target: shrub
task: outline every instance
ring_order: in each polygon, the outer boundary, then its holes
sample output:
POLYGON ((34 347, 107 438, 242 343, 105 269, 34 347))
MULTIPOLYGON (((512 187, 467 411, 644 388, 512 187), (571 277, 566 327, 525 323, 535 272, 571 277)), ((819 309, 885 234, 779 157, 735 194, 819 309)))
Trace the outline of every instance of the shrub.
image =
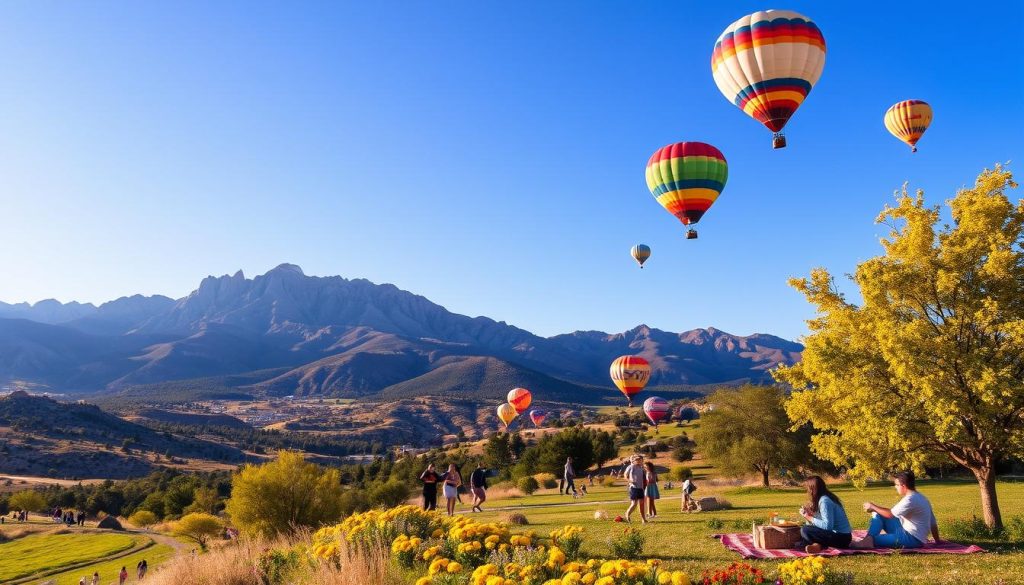
POLYGON ((580 559, 580 553, 583 541, 583 534, 584 530, 582 526, 568 525, 561 529, 550 532, 550 536, 553 544, 557 545, 564 553, 568 560, 573 561, 580 559))
POLYGON ((541 473, 534 476, 534 477, 539 483, 540 487, 546 489, 550 489, 554 488, 558 486, 558 481, 554 474, 550 473, 541 473))
POLYGON ((187 538, 197 543, 201 549, 205 550, 207 541, 220 535, 224 530, 222 522, 215 516, 204 513, 190 513, 174 524, 173 529, 173 534, 180 537, 187 538))
POLYGON ((693 450, 686 446, 678 446, 673 450, 672 455, 673 459, 679 462, 684 462, 692 460, 694 455, 693 450))
POLYGON ((670 478, 675 481, 682 481, 689 479, 693 477, 693 473, 691 468, 686 466, 674 466, 670 472, 670 478))
POLYGON ((627 527, 618 535, 609 538, 608 542, 613 558, 624 559, 635 559, 642 555, 645 542, 645 538, 641 532, 631 527, 627 527))
POLYGON ((392 480, 377 485, 370 490, 369 498, 372 505, 376 506, 381 505, 388 508, 397 506, 405 502, 409 497, 409 489, 408 484, 397 480, 392 480))
POLYGON ((35 491, 23 491, 13 494, 9 499, 9 507, 13 510, 27 510, 31 512, 39 512, 44 510, 47 506, 46 500, 43 495, 35 491))
POLYGON ((705 523, 706 527, 712 530, 719 530, 723 528, 724 524, 723 520, 716 518, 709 518, 705 523))
POLYGON ((531 495, 539 488, 539 484, 536 479, 530 476, 526 476, 528 477, 521 478, 518 483, 518 488, 526 495, 531 495))
POLYGON ((525 515, 521 513, 511 513, 506 517, 506 521, 510 524, 519 526, 528 525, 529 521, 525 515))
POLYGON ((1014 516, 1007 521, 1004 526, 1005 530, 1005 536, 1009 541, 1020 542, 1024 541, 1024 517, 1020 516, 1014 516))
POLYGON ((128 518, 128 522, 134 526, 142 528, 145 528, 157 523, 158 519, 154 513, 148 510, 138 510, 128 518))
POLYGON ((947 536, 950 540, 961 541, 968 541, 997 539, 1002 535, 994 532, 985 524, 984 520, 976 516, 969 519, 956 519, 950 522, 947 527, 943 529, 943 536, 947 536))

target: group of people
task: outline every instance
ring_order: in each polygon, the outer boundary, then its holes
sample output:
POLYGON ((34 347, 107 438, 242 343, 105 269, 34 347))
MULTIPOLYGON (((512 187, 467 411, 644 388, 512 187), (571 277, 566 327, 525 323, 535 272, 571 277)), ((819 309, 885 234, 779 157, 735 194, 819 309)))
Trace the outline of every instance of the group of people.
MULTIPOLYGON (((148 562, 143 558, 136 566, 136 574, 139 581, 143 579, 148 571, 148 562)), ((79 585, 100 585, 100 577, 98 571, 93 573, 90 581, 85 575, 79 580, 79 585)), ((125 585, 129 577, 129 573, 125 565, 122 567, 118 574, 118 585, 125 585)))
POLYGON ((810 553, 818 553, 827 547, 868 549, 877 547, 896 548, 918 548, 926 544, 930 535, 936 543, 940 541, 938 526, 930 503, 926 497, 916 490, 915 476, 910 470, 893 475, 894 489, 901 499, 889 509, 869 501, 863 504, 863 510, 871 514, 867 535, 857 540, 852 539, 852 528, 845 509, 839 498, 829 490, 821 477, 812 475, 804 482, 809 501, 799 509, 800 515, 809 523, 801 528, 801 539, 796 546, 810 553))
POLYGON ((50 516, 53 521, 62 523, 68 526, 72 526, 76 525, 81 526, 85 526, 86 515, 84 511, 75 512, 71 510, 64 510, 59 507, 57 507, 51 510, 50 516))
MULTIPOLYGON (((28 510, 17 510, 10 512, 13 521, 22 522, 28 522, 28 510)), ((0 516, 0 524, 6 523, 6 516, 0 516)))
MULTIPOLYGON (((446 501, 446 511, 448 516, 453 516, 455 512, 456 502, 462 503, 460 491, 465 488, 462 475, 455 463, 449 465, 447 471, 438 474, 432 462, 419 477, 422 484, 423 510, 435 510, 437 505, 437 484, 442 484, 442 494, 446 501)), ((480 462, 470 475, 469 482, 469 490, 473 497, 472 506, 472 512, 482 512, 482 505, 486 500, 487 480, 487 471, 480 462)))
POLYGON ((646 523, 653 520, 657 515, 656 501, 660 498, 660 491, 658 485, 658 475, 652 462, 645 462, 642 455, 635 454, 630 458, 630 462, 622 472, 622 476, 627 482, 630 503, 625 516, 625 522, 631 522, 631 516, 634 510, 639 507, 642 522, 646 523))

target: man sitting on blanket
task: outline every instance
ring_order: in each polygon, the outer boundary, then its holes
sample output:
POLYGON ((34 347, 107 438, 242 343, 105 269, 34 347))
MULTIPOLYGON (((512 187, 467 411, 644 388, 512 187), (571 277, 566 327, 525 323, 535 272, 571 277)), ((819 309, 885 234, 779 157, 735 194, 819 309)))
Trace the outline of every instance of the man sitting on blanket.
POLYGON ((902 499, 890 509, 869 502, 863 503, 864 511, 873 513, 867 535, 862 539, 852 542, 851 547, 867 549, 876 547, 899 548, 918 548, 927 543, 929 531, 936 543, 940 542, 938 526, 929 501, 915 489, 915 478, 911 471, 897 473, 893 477, 895 489, 902 499))

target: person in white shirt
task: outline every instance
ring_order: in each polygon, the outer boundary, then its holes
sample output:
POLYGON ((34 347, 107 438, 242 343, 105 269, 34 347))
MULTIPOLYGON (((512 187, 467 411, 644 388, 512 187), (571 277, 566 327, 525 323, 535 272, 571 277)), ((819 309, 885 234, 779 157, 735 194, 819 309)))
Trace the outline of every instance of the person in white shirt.
POLYGON ((630 517, 634 509, 639 506, 642 521, 645 525, 647 522, 646 512, 643 505, 645 497, 645 471, 643 465, 643 459, 640 455, 634 454, 630 459, 631 463, 626 468, 623 473, 623 477, 628 480, 628 488, 630 504, 626 512, 626 521, 631 522, 630 517))
POLYGON ((894 486, 901 499, 896 505, 888 509, 869 502, 864 503, 864 510, 873 514, 867 534, 864 538, 852 543, 852 548, 873 548, 877 547, 898 548, 917 548, 927 544, 929 532, 935 542, 941 542, 936 519, 930 503, 925 496, 916 491, 915 477, 911 471, 897 473, 893 476, 894 486))

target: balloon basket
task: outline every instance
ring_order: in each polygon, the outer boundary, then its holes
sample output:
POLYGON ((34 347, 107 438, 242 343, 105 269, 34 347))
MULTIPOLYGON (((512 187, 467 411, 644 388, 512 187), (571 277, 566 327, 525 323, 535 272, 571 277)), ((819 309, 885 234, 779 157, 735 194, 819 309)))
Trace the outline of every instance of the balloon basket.
POLYGON ((785 148, 787 145, 786 137, 782 133, 777 133, 773 135, 772 141, 772 145, 773 149, 785 148))
POLYGON ((698 239, 698 234, 696 230, 692 229, 691 229, 687 231, 686 235, 686 239, 690 240, 697 239, 698 239))

